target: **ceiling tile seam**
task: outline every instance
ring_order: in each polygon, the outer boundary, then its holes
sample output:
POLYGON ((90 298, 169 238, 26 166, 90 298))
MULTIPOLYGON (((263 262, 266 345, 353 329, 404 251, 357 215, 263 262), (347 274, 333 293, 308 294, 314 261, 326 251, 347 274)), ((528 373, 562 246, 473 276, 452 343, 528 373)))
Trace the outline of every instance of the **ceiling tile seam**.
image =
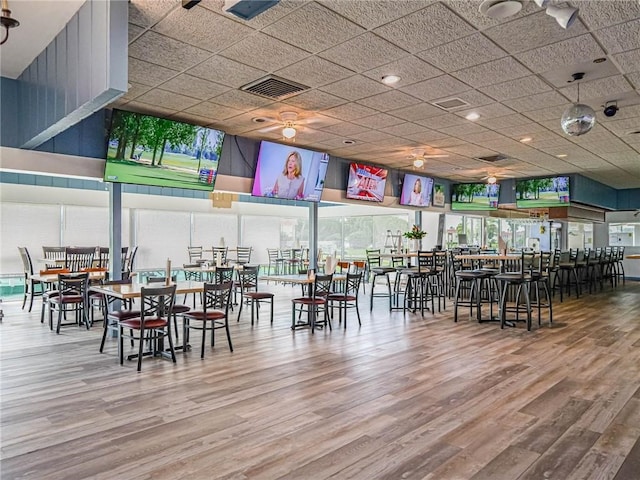
POLYGON ((146 30, 153 30, 153 28, 157 26, 160 22, 167 18, 173 11, 178 9, 179 7, 180 9, 180 5, 178 2, 177 4, 170 8, 154 23, 148 26, 140 25, 130 20, 129 19, 128 23, 131 23, 136 26, 142 28, 146 30))

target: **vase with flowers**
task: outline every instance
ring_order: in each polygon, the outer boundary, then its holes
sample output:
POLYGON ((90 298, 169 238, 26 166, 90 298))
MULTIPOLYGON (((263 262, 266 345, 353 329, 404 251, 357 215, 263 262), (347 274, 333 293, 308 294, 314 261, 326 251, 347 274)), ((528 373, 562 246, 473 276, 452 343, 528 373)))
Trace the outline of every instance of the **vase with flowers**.
POLYGON ((416 251, 420 250, 421 239, 428 234, 419 227, 419 226, 414 224, 411 230, 402 235, 407 238, 411 241, 411 250, 416 251))

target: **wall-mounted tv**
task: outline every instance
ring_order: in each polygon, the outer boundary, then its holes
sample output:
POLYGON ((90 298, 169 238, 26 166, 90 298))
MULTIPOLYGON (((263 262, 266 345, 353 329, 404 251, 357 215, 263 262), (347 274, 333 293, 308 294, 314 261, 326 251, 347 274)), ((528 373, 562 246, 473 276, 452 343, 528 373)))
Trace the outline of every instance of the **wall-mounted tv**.
POLYGON ((400 200, 400 205, 417 206, 426 207, 430 205, 431 201, 431 195, 433 187, 433 180, 432 178, 410 174, 405 174, 400 200))
POLYGON ((468 184, 458 184, 452 185, 452 191, 451 210, 464 210, 468 211, 481 210, 495 210, 498 208, 500 184, 473 183, 468 184))
POLYGON ((224 136, 224 132, 190 124, 138 113, 114 109, 112 113, 108 142, 108 148, 104 174, 104 181, 110 182, 211 191, 214 187, 224 136))
POLYGON ((383 168, 355 163, 351 163, 349 169, 349 174, 346 195, 347 199, 354 199, 375 202, 382 202, 384 198, 384 193, 388 171, 383 168))
POLYGON ((569 176, 560 176, 558 177, 542 178, 536 179, 516 180, 516 206, 519 208, 531 208, 561 206, 568 206, 570 202, 569 176))
POLYGON ((252 191, 252 196, 289 199, 319 202, 322 194, 329 158, 328 154, 266 141, 261 141, 252 191))

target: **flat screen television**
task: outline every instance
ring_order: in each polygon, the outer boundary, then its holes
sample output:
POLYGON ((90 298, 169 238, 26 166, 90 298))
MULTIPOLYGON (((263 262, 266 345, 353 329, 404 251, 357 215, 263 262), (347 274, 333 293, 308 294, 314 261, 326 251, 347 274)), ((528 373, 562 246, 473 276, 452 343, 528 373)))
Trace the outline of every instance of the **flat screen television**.
POLYGON ((252 190, 252 196, 300 200, 316 202, 320 201, 325 179, 329 158, 328 154, 277 143, 262 141, 260 146, 252 190))
POLYGON ((431 202, 431 195, 433 187, 433 179, 428 177, 421 176, 410 174, 405 174, 400 200, 400 204, 408 206, 428 207, 431 202))
POLYGON ((500 184, 472 183, 469 184, 456 184, 452 186, 452 192, 451 209, 454 210, 476 211, 481 210, 497 210, 499 199, 500 184))
POLYGON ((210 191, 214 188, 224 136, 224 132, 190 124, 143 114, 113 109, 108 139, 108 149, 103 180, 109 182, 210 191))
POLYGON ((387 175, 388 171, 383 168, 367 165, 355 163, 351 163, 349 169, 349 174, 346 195, 347 199, 354 199, 375 202, 383 202, 387 175))
POLYGON ((568 206, 570 203, 569 176, 559 176, 546 178, 516 180, 516 204, 517 208, 531 208, 561 206, 568 206))

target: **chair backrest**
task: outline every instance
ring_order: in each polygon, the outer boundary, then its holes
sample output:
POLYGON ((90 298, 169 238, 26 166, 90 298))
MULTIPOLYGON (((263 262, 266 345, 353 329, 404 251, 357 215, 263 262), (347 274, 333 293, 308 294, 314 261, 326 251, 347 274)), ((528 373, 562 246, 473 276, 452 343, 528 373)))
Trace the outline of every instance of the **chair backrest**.
POLYGON ((367 261, 369 265, 369 268, 373 267, 377 267, 381 266, 381 256, 380 258, 381 253, 380 249, 370 249, 372 250, 367 249, 366 251, 367 261))
POLYGON ((165 319, 169 324, 175 300, 176 285, 163 286, 141 287, 141 304, 142 320, 141 324, 144 328, 144 322, 149 318, 165 319))
POLYGON ((214 275, 214 283, 220 284, 232 281, 234 274, 234 267, 216 267, 214 275))
POLYGON ((427 272, 433 270, 435 267, 435 255, 433 252, 423 251, 418 251, 417 256, 418 272, 427 272))
POLYGON ((98 247, 97 250, 98 257, 97 262, 97 266, 103 268, 108 268, 109 266, 109 255, 110 251, 109 247, 98 247))
POLYGON ((126 261, 126 267, 124 263, 123 264, 123 270, 129 273, 133 272, 134 266, 135 257, 138 250, 138 246, 134 246, 129 255, 126 261))
POLYGON ((18 247, 19 251, 23 264, 23 268, 25 276, 25 279, 29 279, 27 278, 34 273, 33 268, 33 264, 29 253, 27 247, 18 247))
POLYGON ((72 272, 78 272, 84 269, 91 268, 93 265, 93 260, 95 255, 96 249, 95 247, 67 247, 65 251, 65 268, 72 272))
POLYGON ((313 297, 325 297, 332 292, 333 274, 324 275, 322 274, 316 274, 313 286, 313 297))
POLYGON ((257 292, 258 280, 258 267, 246 267, 243 269, 237 271, 238 279, 242 293, 252 290, 257 292))
POLYGON ((250 262, 251 255, 252 251, 252 247, 242 247, 238 246, 236 251, 237 253, 236 262, 240 264, 245 264, 250 262))
POLYGON ((229 306, 231 302, 231 292, 233 289, 233 284, 232 280, 227 282, 219 283, 204 283, 203 302, 203 311, 215 309, 220 309, 225 311, 225 315, 228 315, 229 306))
POLYGON ((85 272, 84 273, 62 274, 58 274, 58 281, 57 288, 61 299, 68 295, 77 296, 81 296, 84 300, 86 302, 88 298, 89 278, 89 273, 85 272))
POLYGON ((363 274, 361 271, 357 273, 347 273, 345 284, 345 288, 344 291, 345 295, 350 295, 348 294, 356 295, 358 294, 363 274))
POLYGON ((189 248, 188 246, 189 263, 195 263, 196 261, 197 260, 202 258, 203 254, 203 247, 201 246, 190 246, 189 248))
MULTIPOLYGON (((532 252, 527 251, 522 251, 521 256, 521 272, 531 273, 537 270, 535 262, 536 258, 535 252, 531 251, 532 252)), ((538 266, 539 268, 539 263, 538 266)))
POLYGON ((280 253, 279 249, 271 248, 267 248, 269 261, 271 262, 275 262, 280 259, 280 253))
POLYGON ((57 247, 43 246, 42 249, 45 260, 52 260, 45 263, 46 268, 53 268, 60 267, 63 265, 61 263, 57 263, 56 260, 65 260, 65 253, 66 247, 57 247))
POLYGON ((366 262, 364 261, 353 261, 351 266, 350 273, 364 273, 364 272, 366 268, 366 262))
POLYGON ((227 258, 228 248, 227 246, 221 247, 223 246, 217 246, 219 247, 213 246, 215 247, 212 247, 213 254, 213 258, 214 262, 216 262, 218 257, 219 254, 220 256, 222 265, 227 263, 227 258))

